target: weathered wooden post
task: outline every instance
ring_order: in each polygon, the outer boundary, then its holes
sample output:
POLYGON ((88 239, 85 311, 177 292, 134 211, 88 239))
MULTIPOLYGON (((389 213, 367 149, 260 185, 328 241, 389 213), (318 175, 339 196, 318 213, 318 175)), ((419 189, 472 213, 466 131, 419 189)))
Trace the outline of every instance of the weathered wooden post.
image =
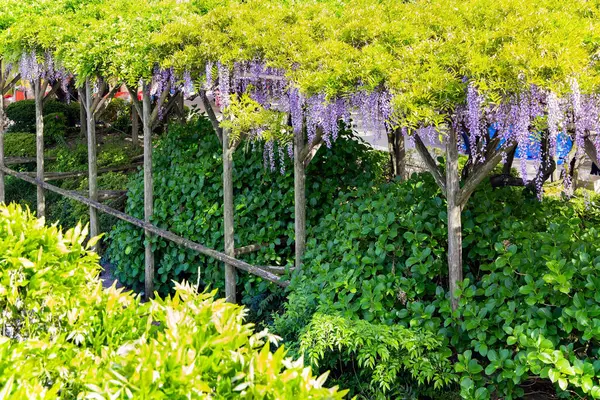
MULTIPOLYGON (((234 258, 234 250, 235 246, 234 239, 234 215, 233 192, 233 150, 230 142, 229 129, 222 129, 223 167, 223 180, 224 240, 224 246, 225 254, 234 258)), ((226 301, 236 303, 236 270, 234 266, 225 263, 225 283, 226 301)))
POLYGON ((455 129, 450 129, 446 146, 446 174, 448 234, 448 254, 447 256, 449 268, 449 286, 451 298, 452 309, 457 310, 459 301, 455 294, 459 284, 462 280, 463 275, 462 266, 462 231, 461 216, 462 206, 458 197, 460 190, 460 182, 458 166, 458 154, 456 133, 455 129))
MULTIPOLYGON (((5 125, 4 98, 4 89, 7 76, 4 75, 3 64, 0 59, 0 167, 4 167, 4 132, 6 124, 5 125)), ((6 201, 5 194, 5 176, 4 172, 0 168, 0 203, 4 203, 6 201)))
POLYGON ((80 133, 83 138, 87 137, 87 118, 86 103, 85 84, 84 87, 78 88, 78 95, 80 107, 80 133))
MULTIPOLYGON (((33 86, 36 117, 36 177, 39 182, 44 182, 44 132, 43 109, 43 101, 45 93, 42 89, 41 78, 38 77, 33 80, 33 86)), ((45 216, 45 195, 44 190, 41 186, 37 185, 37 217, 40 218, 45 216)))
POLYGON ((132 144, 135 148, 139 146, 138 138, 139 130, 139 116, 136 107, 132 99, 132 144))
POLYGON ((304 137, 303 132, 296 132, 294 136, 294 197, 295 219, 295 268, 300 269, 302 264, 302 260, 305 248, 306 236, 306 206, 305 183, 305 166, 304 137))
MULTIPOLYGON (((149 224, 153 213, 153 188, 152 165, 152 132, 151 109, 151 100, 148 85, 144 83, 143 88, 142 114, 143 132, 144 158, 144 221, 149 224)), ((154 286, 153 282, 154 276, 154 255, 150 241, 152 235, 149 230, 145 230, 145 237, 146 241, 145 248, 145 294, 147 300, 154 297, 154 286)))
MULTIPOLYGON (((97 173, 97 156, 95 116, 94 113, 94 104, 92 96, 92 90, 89 78, 85 82, 85 94, 87 130, 88 156, 88 170, 89 192, 89 196, 91 200, 97 202, 98 198, 97 173)), ((89 207, 90 217, 90 222, 89 227, 90 233, 90 237, 95 237, 99 235, 98 216, 97 209, 93 207, 89 207)), ((97 250, 96 245, 93 250, 97 250)))

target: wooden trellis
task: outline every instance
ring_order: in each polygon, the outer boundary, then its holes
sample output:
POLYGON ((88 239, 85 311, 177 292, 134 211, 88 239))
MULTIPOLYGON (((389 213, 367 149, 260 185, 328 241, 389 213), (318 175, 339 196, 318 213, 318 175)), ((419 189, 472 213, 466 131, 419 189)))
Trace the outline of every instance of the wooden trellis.
MULTIPOLYGON (((0 126, 0 203, 5 201, 4 173, 37 186, 37 206, 38 216, 42 217, 45 213, 45 189, 90 207, 90 236, 99 234, 97 211, 103 212, 130 223, 144 230, 146 238, 145 251, 145 292, 147 297, 152 297, 154 290, 153 284, 154 272, 154 256, 151 244, 148 239, 155 235, 171 241, 179 245, 223 262, 225 267, 225 284, 227 301, 236 302, 236 270, 240 269, 274 283, 284 288, 290 283, 279 276, 287 271, 287 267, 255 266, 235 258, 235 256, 260 249, 263 245, 252 245, 235 249, 233 237, 233 194, 231 185, 232 173, 232 157, 233 149, 228 144, 228 133, 221 131, 224 155, 224 186, 225 252, 221 252, 192 241, 160 228, 150 223, 153 211, 152 152, 152 127, 155 122, 157 109, 152 110, 148 87, 144 84, 143 91, 144 95, 141 102, 132 96, 133 108, 142 121, 144 150, 143 162, 144 182, 144 217, 143 221, 99 202, 99 192, 97 186, 97 174, 105 171, 97 169, 95 123, 96 112, 102 104, 102 100, 92 99, 90 84, 88 80, 80 91, 84 96, 81 100, 87 120, 86 132, 88 141, 88 172, 44 174, 43 122, 42 113, 45 89, 39 80, 33 82, 36 110, 36 170, 35 177, 28 173, 18 172, 8 167, 4 155, 3 137, 4 129, 0 126), (49 180, 86 175, 89 180, 89 197, 76 192, 63 189, 47 182, 49 180)), ((163 97, 156 107, 162 107, 163 97)), ((32 159, 23 159, 24 162, 32 162, 32 159)), ((0 122, 4 119, 0 110, 0 122)), ((0 108, 4 105, 0 101, 0 108)))

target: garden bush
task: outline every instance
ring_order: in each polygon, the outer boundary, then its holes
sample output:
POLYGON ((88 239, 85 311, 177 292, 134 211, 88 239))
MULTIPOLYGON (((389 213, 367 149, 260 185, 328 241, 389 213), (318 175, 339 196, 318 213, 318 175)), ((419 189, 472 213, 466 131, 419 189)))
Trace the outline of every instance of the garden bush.
POLYGON ((15 132, 5 134, 4 139, 4 144, 5 156, 10 157, 35 157, 36 153, 36 138, 35 134, 29 133, 21 133, 15 132))
MULTIPOLYGON (((8 105, 6 109, 6 117, 13 123, 9 128, 9 132, 35 132, 35 104, 34 100, 22 100, 8 105)), ((44 105, 43 112, 44 117, 50 114, 62 113, 65 117, 65 122, 67 127, 74 127, 79 121, 79 103, 75 102, 68 104, 49 99, 44 105)))
MULTIPOLYGON (((430 176, 414 176, 408 182, 382 185, 374 189, 355 191, 341 197, 331 211, 310 233, 303 270, 292 278, 285 315, 275 321, 275 331, 291 342, 309 349, 313 341, 306 341, 321 314, 370 323, 375 331, 379 325, 397 325, 433 333, 453 355, 457 386, 449 385, 448 390, 458 390, 465 399, 519 398, 527 393, 552 388, 563 398, 574 393, 600 397, 599 375, 600 277, 598 196, 590 196, 568 200, 544 199, 541 203, 518 188, 493 189, 485 187, 478 191, 463 212, 464 258, 465 280, 461 287, 461 300, 457 312, 452 312, 447 291, 445 237, 446 205, 430 176)), ((350 384, 353 393, 369 398, 376 392, 383 396, 405 389, 406 375, 401 375, 390 388, 381 385, 381 379, 372 382, 353 370, 352 365, 360 355, 332 345, 322 356, 319 365, 332 366, 331 360, 338 359, 331 376, 338 381, 350 384)), ((415 393, 428 394, 429 387, 422 387, 413 379, 412 389, 415 393)), ((391 357, 381 368, 392 371, 395 366, 391 357)), ((349 332, 358 332, 362 325, 349 324, 349 332)))
MULTIPOLYGON (((167 136, 158 144, 153 157, 154 179, 154 214, 151 220, 155 225, 214 249, 223 250, 222 206, 222 178, 221 147, 208 120, 200 119, 187 125, 173 126, 167 136)), ((263 165, 263 151, 240 146, 234 156, 235 239, 237 247, 258 243, 268 245, 258 252, 240 257, 254 265, 289 265, 293 262, 294 212, 292 163, 286 155, 282 157, 282 164, 277 161, 277 171, 272 171, 263 165)), ((322 148, 307 170, 307 219, 309 225, 314 224, 331 206, 339 191, 346 191, 354 187, 368 186, 380 179, 385 158, 345 132, 330 150, 322 148)), ((152 245, 155 251, 156 273, 155 287, 162 294, 168 293, 174 280, 189 280, 220 289, 224 287, 223 267, 221 263, 159 238, 152 238, 152 245)), ((126 223, 119 223, 109 236, 111 242, 108 252, 109 259, 117 268, 116 274, 123 283, 138 290, 143 289, 144 273, 144 244, 143 231, 126 223)), ((278 299, 267 289, 269 283, 240 271, 238 278, 238 287, 243 293, 243 301, 258 313, 278 299)), ((143 181, 141 172, 130 181, 126 211, 135 217, 143 218, 143 181)))
POLYGON ((113 129, 117 131, 126 133, 130 131, 131 127, 131 117, 132 107, 130 103, 120 98, 113 98, 108 105, 102 114, 100 120, 108 124, 113 129))
POLYGON ((271 353, 270 346, 278 339, 266 331, 254 333, 252 325, 243 323, 245 312, 242 307, 214 299, 214 293, 197 293, 195 288, 187 284, 178 285, 172 297, 141 303, 139 297, 115 288, 103 289, 98 277, 98 256, 82 246, 87 232, 79 226, 63 233, 55 226, 46 226, 16 205, 0 206, 0 326, 4 335, 0 339, 0 396, 4 399, 98 399, 102 398, 201 399, 258 399, 291 398, 342 399, 345 392, 322 387, 326 376, 316 377, 301 362, 287 358, 283 346, 271 353))
POLYGON ((50 113, 44 116, 44 141, 45 145, 52 145, 60 142, 63 143, 65 137, 67 126, 67 122, 66 118, 64 114, 60 112, 56 113, 50 113))

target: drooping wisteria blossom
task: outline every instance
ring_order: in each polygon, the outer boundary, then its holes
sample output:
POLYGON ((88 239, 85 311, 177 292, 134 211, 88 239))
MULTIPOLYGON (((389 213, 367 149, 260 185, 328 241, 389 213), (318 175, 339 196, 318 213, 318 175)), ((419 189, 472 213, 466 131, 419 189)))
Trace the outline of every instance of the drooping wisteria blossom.
POLYGON ((547 108, 547 119, 549 135, 549 152, 552 157, 556 153, 557 138, 562 125, 563 124, 564 116, 561 111, 558 98, 555 93, 550 93, 548 97, 547 108))
POLYGON ((374 133, 379 137, 386 131, 386 124, 392 112, 391 105, 391 96, 387 91, 383 90, 368 91, 358 89, 350 98, 350 107, 357 110, 363 123, 364 128, 374 133))
POLYGON ((294 134, 301 134, 304 122, 303 113, 304 100, 297 88, 291 88, 289 95, 289 105, 291 120, 292 125, 294 134))
POLYGON ((195 94, 194 83, 188 70, 186 70, 183 75, 183 80, 182 89, 183 95, 187 98, 189 98, 195 94))
POLYGON ((230 73, 229 68, 225 65, 219 62, 217 65, 218 69, 219 89, 219 93, 220 105, 223 109, 230 105, 230 73))
POLYGON ((577 154, 579 155, 583 151, 584 145, 584 125, 582 109, 582 98, 578 82, 576 79, 572 79, 570 83, 571 95, 572 115, 573 121, 575 128, 575 142, 577 146, 577 154))
POLYGON ((206 78, 205 76, 206 83, 205 81, 205 86, 207 90, 210 90, 214 84, 213 77, 213 69, 214 65, 212 62, 208 62, 205 67, 205 72, 206 78))
POLYGON ((479 154, 478 140, 483 137, 482 132, 481 116, 482 100, 475 86, 471 82, 467 89, 466 125, 468 132, 468 147, 470 150, 475 163, 483 156, 479 154))
POLYGON ((263 153, 264 164, 265 168, 269 168, 272 172, 275 171, 275 159, 274 142, 273 140, 269 140, 265 142, 263 153))
POLYGON ((152 82, 150 92, 150 96, 160 96, 168 86, 170 90, 174 90, 173 86, 175 85, 176 80, 174 74, 173 68, 166 69, 162 69, 157 66, 154 70, 152 78, 152 82))
POLYGON ((24 53, 21 58, 19 65, 19 69, 21 74, 21 77, 26 80, 33 81, 40 79, 42 77, 44 66, 38 62, 38 58, 34 51, 28 54, 24 53))

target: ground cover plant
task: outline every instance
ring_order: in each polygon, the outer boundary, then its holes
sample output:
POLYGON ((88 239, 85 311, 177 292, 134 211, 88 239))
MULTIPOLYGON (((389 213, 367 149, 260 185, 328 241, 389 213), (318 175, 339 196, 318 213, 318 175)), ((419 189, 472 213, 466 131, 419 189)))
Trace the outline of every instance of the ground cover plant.
POLYGON ((530 192, 512 188, 479 190, 464 212, 466 279, 461 285, 460 308, 453 313, 449 301, 445 268, 444 202, 430 177, 414 177, 403 184, 387 184, 374 189, 353 192, 342 198, 311 234, 307 249, 305 269, 293 278, 285 314, 275 322, 276 331, 290 342, 295 342, 319 365, 332 369, 332 375, 366 398, 406 392, 407 384, 416 395, 431 395, 429 382, 438 382, 449 390, 459 391, 464 398, 519 398, 528 392, 550 390, 552 382, 559 396, 568 398, 575 393, 595 398, 600 395, 597 374, 598 359, 597 316, 600 307, 596 283, 600 258, 597 243, 600 238, 599 197, 587 193, 570 200, 547 198, 540 203, 530 192), (382 335, 372 346, 372 365, 365 368, 364 353, 354 342, 352 335, 366 336, 399 325, 416 333, 424 330, 440 341, 438 354, 453 354, 453 373, 433 369, 424 386, 416 374, 423 371, 398 368, 406 359, 395 345, 386 342, 395 335, 382 335), (324 327, 323 315, 345 321, 324 327), (338 342, 334 339, 341 328, 346 332, 338 342), (394 379, 381 374, 381 370, 394 373, 394 379))
POLYGON ((266 331, 254 332, 252 325, 244 323, 245 312, 242 307, 214 299, 214 293, 197 293, 194 287, 185 283, 178 286, 173 296, 141 304, 140 297, 114 288, 104 289, 97 277, 99 271, 98 256, 83 245, 87 230, 79 226, 64 232, 55 226, 48 226, 15 204, 0 208, 0 307, 2 311, 0 345, 0 392, 3 399, 150 398, 154 399, 201 398, 229 399, 238 398, 259 399, 288 398, 339 399, 344 398, 344 392, 323 387, 325 376, 316 377, 299 361, 288 360, 283 346, 271 353, 270 345, 278 340, 266 331))

